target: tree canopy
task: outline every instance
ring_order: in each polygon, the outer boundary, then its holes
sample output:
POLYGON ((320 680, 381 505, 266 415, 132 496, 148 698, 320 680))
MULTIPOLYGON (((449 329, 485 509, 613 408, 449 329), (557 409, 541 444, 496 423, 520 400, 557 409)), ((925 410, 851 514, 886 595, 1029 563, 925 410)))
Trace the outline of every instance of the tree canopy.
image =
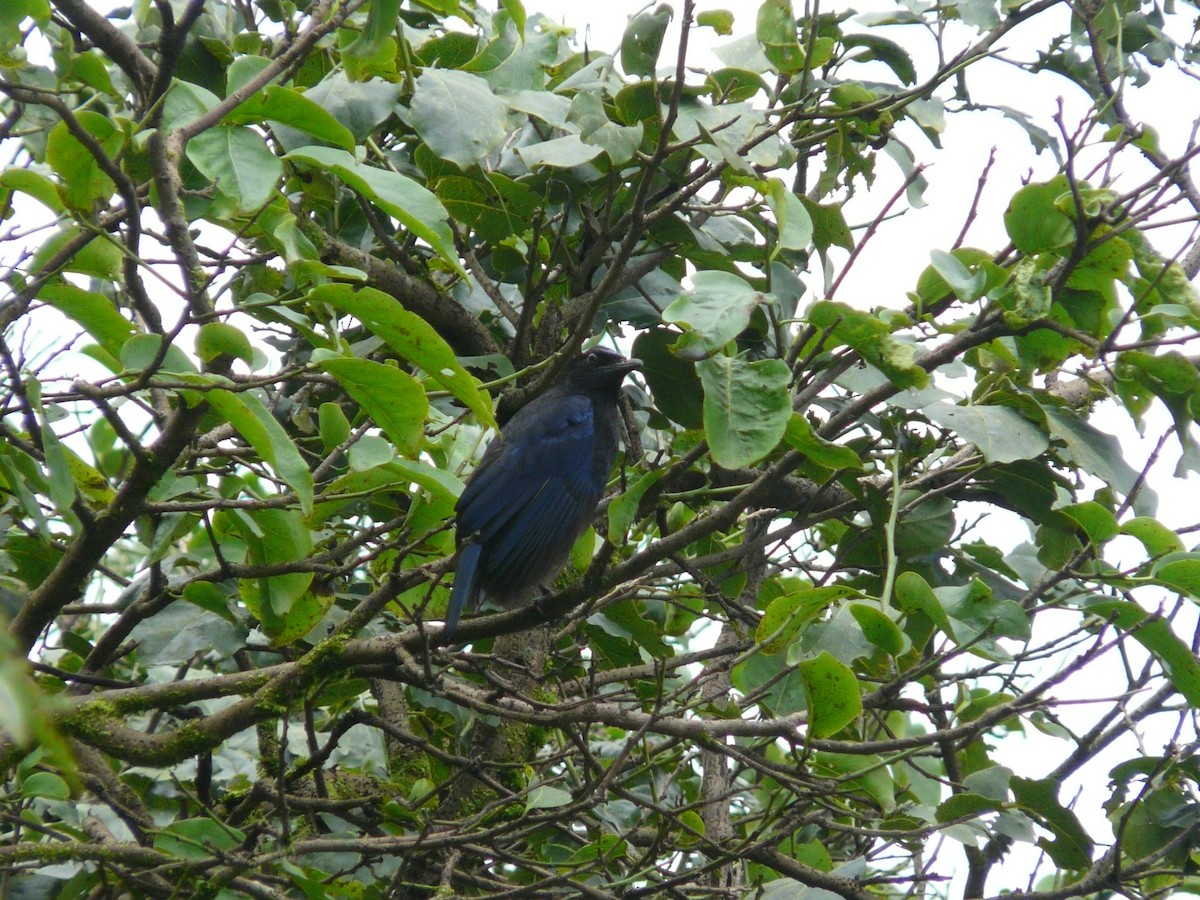
POLYGON ((1017 888, 1036 900, 1197 890, 1200 772, 1194 755, 1200 566, 1190 472, 1200 467, 1191 427, 1200 412, 1197 190, 1194 115, 1199 64, 1194 5, 1130 0, 907 0, 866 12, 773 0, 724 10, 686 0, 633 11, 618 47, 598 47, 519 0, 156 0, 109 11, 83 0, 0 2, 0 438, 0 893, 16 897, 762 897, 767 898, 992 897, 1017 888), (440 636, 453 570, 455 501, 490 433, 595 340, 644 360, 626 395, 624 447, 605 502, 560 579, 535 605, 465 619, 451 647, 440 636), (1025 180, 943 164, 942 136, 962 122, 1037 160, 1025 180), (959 199, 957 236, 941 241, 909 223, 930 184, 959 199), (929 265, 906 283, 889 263, 896 245, 929 265), (998 103, 986 79, 1004 69, 1023 86, 998 103), (1165 109, 1141 100, 1163 82, 1183 86, 1165 109), (1149 450, 1125 451, 1117 433, 1146 428, 1149 450))

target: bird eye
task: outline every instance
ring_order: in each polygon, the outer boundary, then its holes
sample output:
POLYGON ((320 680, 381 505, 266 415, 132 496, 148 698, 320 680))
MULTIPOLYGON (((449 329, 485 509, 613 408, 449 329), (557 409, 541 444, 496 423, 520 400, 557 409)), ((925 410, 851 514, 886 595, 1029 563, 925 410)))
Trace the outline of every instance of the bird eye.
POLYGON ((599 356, 594 352, 589 352, 584 357, 585 361, 588 366, 595 367, 599 362, 599 356))

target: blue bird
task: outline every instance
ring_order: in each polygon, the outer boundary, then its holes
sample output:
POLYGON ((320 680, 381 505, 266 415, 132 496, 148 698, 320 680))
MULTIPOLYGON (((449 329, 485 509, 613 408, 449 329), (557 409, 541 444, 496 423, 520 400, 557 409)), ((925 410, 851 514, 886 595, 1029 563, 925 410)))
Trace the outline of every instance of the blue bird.
POLYGON ((507 607, 529 600, 535 590, 555 577, 567 560, 572 546, 591 522, 613 466, 619 441, 618 399, 624 377, 642 364, 597 346, 567 365, 556 385, 521 409, 492 441, 456 504, 457 569, 443 634, 449 642, 465 609, 474 609, 484 596, 507 607))

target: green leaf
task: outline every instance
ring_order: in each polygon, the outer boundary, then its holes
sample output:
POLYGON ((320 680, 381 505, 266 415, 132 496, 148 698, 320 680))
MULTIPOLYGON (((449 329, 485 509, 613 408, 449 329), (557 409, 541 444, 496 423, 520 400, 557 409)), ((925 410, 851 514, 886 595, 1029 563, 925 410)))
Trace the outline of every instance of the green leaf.
POLYGON ((447 222, 448 214, 436 196, 416 182, 400 173, 359 164, 348 152, 334 148, 308 146, 289 152, 285 159, 310 165, 335 175, 400 222, 415 235, 428 243, 456 271, 465 276, 454 245, 453 235, 447 222))
MULTIPOLYGON (((1120 444, 1114 437, 1099 430, 1069 410, 1053 407, 1045 407, 1051 438, 1063 442, 1067 454, 1072 461, 1085 471, 1103 480, 1127 498, 1140 481, 1139 473, 1128 464, 1120 444)), ((1157 498, 1147 486, 1141 485, 1133 504, 1139 513, 1152 513, 1157 498)))
POLYGON ((837 246, 847 250, 853 250, 855 246, 854 238, 844 217, 841 204, 820 204, 806 197, 798 197, 808 214, 813 230, 812 241, 819 251, 826 252, 831 246, 837 246))
POLYGON ((21 784, 21 793, 27 797, 39 797, 57 800, 68 800, 70 796, 70 789, 66 781, 58 775, 50 772, 35 772, 24 779, 21 784))
POLYGON ((1121 533, 1128 534, 1141 542, 1150 558, 1155 559, 1169 553, 1184 550, 1184 545, 1178 534, 1152 517, 1144 516, 1132 519, 1123 524, 1120 529, 1121 533))
MULTIPOLYGON (((365 142, 386 119, 395 114, 402 85, 376 78, 366 81, 353 81, 346 72, 336 71, 305 92, 305 96, 317 103, 353 134, 356 142, 365 142)), ((281 137, 286 148, 293 150, 301 145, 304 135, 282 131, 281 137)))
MULTIPOLYGON (((64 262, 60 261, 60 271, 75 273, 109 281, 119 281, 123 257, 120 249, 105 233, 95 235, 64 262)), ((38 274, 51 274, 46 268, 54 257, 79 239, 83 231, 78 225, 66 225, 53 231, 36 251, 28 270, 38 274)))
POLYGON ((850 612, 861 627, 866 639, 892 657, 899 656, 905 649, 905 641, 903 633, 893 620, 875 606, 861 603, 849 604, 850 612))
POLYGON ((76 488, 64 447, 52 427, 41 398, 41 383, 35 378, 31 376, 25 380, 25 392, 30 407, 37 418, 46 470, 49 497, 57 509, 65 515, 69 515, 76 496, 76 488))
POLYGON ((930 251, 943 261, 940 267, 932 264, 925 269, 918 278, 915 300, 922 307, 946 299, 951 291, 966 291, 977 296, 982 296, 1004 285, 1010 278, 1009 271, 995 264, 989 252, 969 247, 960 247, 945 255, 951 262, 940 256, 941 251, 930 251), (958 282, 954 285, 945 277, 943 270, 958 282))
POLYGON ((826 651, 847 666, 854 666, 859 658, 868 659, 876 653, 877 648, 867 640, 860 625, 850 612, 846 603, 834 606, 828 616, 810 625, 796 642, 789 647, 785 657, 792 664, 826 651))
POLYGON ((1056 200, 1056 207, 1070 218, 1075 219, 1077 212, 1077 204, 1084 217, 1094 219, 1106 214, 1112 215, 1121 195, 1112 188, 1093 188, 1082 182, 1076 188, 1074 192, 1061 194, 1056 200))
POLYGON ((413 127, 424 142, 438 157, 448 160, 463 168, 471 167, 498 150, 508 136, 506 103, 492 93, 492 88, 484 78, 467 72, 446 69, 426 68, 416 81, 415 90, 409 111, 413 127))
POLYGON ((8 0, 10 1, 0 5, 0 26, 13 27, 19 26, 27 16, 31 18, 44 25, 51 15, 49 0, 8 0))
POLYGON ((967 792, 956 794, 939 804, 936 810, 936 820, 940 823, 972 818, 991 812, 997 811, 1002 806, 996 800, 973 793, 967 792))
POLYGON ((366 24, 357 38, 342 51, 345 55, 362 59, 374 57, 387 42, 393 39, 393 34, 396 28, 401 4, 400 0, 371 0, 366 24))
POLYGON ((961 406, 940 402, 923 407, 922 411, 930 420, 956 432, 964 439, 974 444, 988 462, 1007 463, 1022 459, 1032 459, 1041 455, 1049 446, 1048 436, 1032 422, 1010 407, 990 405, 961 406))
POLYGON ((569 134, 564 136, 526 146, 518 147, 516 152, 524 163, 532 170, 540 166, 549 166, 555 168, 573 168, 591 161, 603 152, 602 147, 584 143, 578 134, 569 134))
POLYGON ((253 363, 253 350, 247 336, 236 327, 225 322, 208 322, 201 326, 196 336, 196 351, 201 360, 208 363, 220 357, 228 357, 242 360, 248 364, 253 363))
POLYGON ((444 338, 422 318, 407 310, 391 296, 373 288, 367 287, 356 290, 349 284, 328 284, 314 289, 307 297, 310 302, 327 303, 355 317, 399 354, 426 372, 431 378, 471 411, 482 425, 492 428, 496 425, 489 396, 481 388, 477 380, 465 370, 444 338))
POLYGON ((799 44, 797 34, 797 23, 790 0, 764 0, 758 10, 756 26, 756 37, 763 53, 777 71, 784 74, 792 74, 802 71, 805 66, 805 54, 799 44))
MULTIPOLYGON (((156 360, 163 341, 163 336, 155 334, 135 334, 121 344, 119 361, 125 370, 131 372, 143 372, 156 360)), ((198 372, 194 364, 184 351, 174 344, 170 344, 166 350, 159 371, 163 373, 189 374, 194 375, 198 372)))
POLYGON ((875 102, 878 98, 878 94, 858 82, 845 82, 835 85, 830 91, 830 98, 837 107, 848 110, 875 102))
POLYGON ((261 135, 248 128, 223 126, 209 129, 194 137, 187 144, 186 155, 201 173, 209 179, 222 194, 236 201, 240 212, 252 212, 264 206, 270 200, 283 173, 283 164, 272 152, 261 135))
MULTIPOLYGON (((271 65, 271 61, 268 57, 247 55, 238 57, 232 61, 226 71, 225 88, 226 97, 230 96, 258 76, 271 65)), ((232 124, 232 113, 227 118, 225 124, 232 124)), ((251 99, 262 97, 262 90, 251 99)), ((233 111, 235 113, 244 107, 240 106, 233 111)))
POLYGON ((101 294, 85 290, 64 281, 45 285, 38 293, 38 298, 61 312, 76 322, 115 360, 119 358, 123 344, 135 331, 133 324, 120 313, 111 299, 101 294))
POLYGON ((614 165, 622 166, 629 162, 642 144, 645 132, 643 124, 639 122, 629 127, 620 126, 613 122, 607 120, 597 128, 581 134, 581 138, 588 144, 601 147, 614 165))
POLYGON ((526 813, 534 810, 555 808, 567 805, 572 802, 572 795, 564 790, 543 784, 534 786, 529 792, 525 809, 526 813))
POLYGON ((325 450, 330 451, 344 443, 349 439, 351 431, 351 425, 339 404, 332 402, 322 402, 318 411, 318 430, 325 450))
MULTIPOLYGON (((333 601, 332 593, 317 595, 310 590, 314 577, 312 572, 301 570, 238 580, 241 599, 260 624, 263 632, 274 646, 283 646, 305 636, 322 618, 333 601)), ((307 560, 312 550, 312 537, 296 510, 267 508, 219 514, 214 520, 214 527, 219 535, 235 531, 246 547, 246 563, 253 566, 287 568, 307 560)))
POLYGON ((547 27, 549 20, 543 17, 538 19, 539 27, 527 29, 519 35, 514 23, 512 27, 500 15, 494 19, 505 31, 461 68, 482 74, 496 92, 515 90, 546 90, 548 70, 554 70, 561 59, 561 33, 557 25, 547 27), (514 43, 513 37, 520 38, 514 43))
POLYGON ((999 14, 995 0, 957 0, 956 7, 959 16, 964 23, 982 33, 996 27, 1000 21, 999 14))
MULTIPOLYGON (((1050 286, 1047 282, 1047 270, 1036 257, 1020 259, 1012 271, 1011 293, 1000 292, 1005 307, 1012 310, 1005 318, 1015 325, 1022 325, 1050 316, 1056 311, 1052 304, 1053 297, 1050 286)), ((1024 336, 1027 340, 1037 337, 1044 344, 1051 344, 1046 349, 1035 345, 1031 348, 1019 347, 1022 358, 1030 359, 1044 369, 1052 367, 1065 359, 1073 345, 1068 337, 1054 333, 1036 331, 1024 336)))
POLYGON ((313 495, 312 475, 294 443, 280 424, 257 396, 249 392, 235 393, 219 389, 207 392, 205 398, 212 407, 241 434, 262 459, 274 469, 277 475, 295 491, 301 507, 306 515, 312 513, 313 495))
POLYGON ((1028 640, 1030 633, 1029 619, 1023 607, 1014 600, 997 600, 987 585, 977 578, 964 585, 938 587, 935 592, 946 614, 955 624, 951 634, 959 645, 970 645, 971 651, 990 659, 1008 661, 1011 657, 997 641, 998 637, 1007 637, 1022 641, 1028 640))
MULTIPOLYGON (((1129 273, 1129 264, 1133 254, 1131 247, 1124 239, 1114 236, 1110 230, 1104 240, 1096 244, 1072 271, 1067 282, 1067 286, 1084 291, 1105 292, 1113 290, 1118 280, 1125 281, 1129 273)), ((1097 240, 1104 233, 1100 228, 1093 235, 1093 240, 1097 240)))
POLYGON ((723 37, 733 34, 733 13, 727 10, 707 10, 696 15, 696 24, 704 28, 709 28, 723 37))
POLYGON ((1151 572, 1153 578, 1163 586, 1187 595, 1200 601, 1200 553, 1178 552, 1166 555, 1156 563, 1151 572))
POLYGON ((115 493, 104 476, 69 447, 64 445, 62 450, 65 454, 67 466, 73 481, 82 495, 95 506, 107 507, 115 497, 115 493))
POLYGON ((1129 278, 1127 282, 1132 292, 1139 298, 1135 308, 1144 316, 1155 313, 1163 306, 1181 311, 1181 317, 1194 326, 1200 317, 1200 295, 1183 268, 1178 262, 1168 262, 1138 230, 1131 230, 1122 236, 1133 252, 1133 260, 1140 276, 1136 278, 1129 278))
POLYGON ((928 583, 917 573, 910 571, 904 571, 897 576, 893 591, 893 597, 897 607, 909 615, 916 613, 924 614, 947 635, 953 637, 954 633, 951 623, 940 601, 928 583))
POLYGON ((1071 524, 1048 519, 1036 531, 1035 542, 1038 549, 1036 560, 1048 569, 1061 569, 1067 566, 1075 555, 1083 550, 1083 540, 1071 524))
POLYGON ((165 100, 163 116, 163 126, 167 131, 177 129, 193 122, 221 102, 220 98, 207 89, 197 84, 185 81, 174 80, 165 100))
MULTIPOLYGON (((1148 792, 1130 807, 1123 807, 1121 812, 1129 809, 1128 819, 1121 815, 1123 827, 1122 852, 1133 859, 1142 859, 1157 854, 1174 839, 1183 837, 1183 832, 1196 822, 1198 810, 1194 800, 1186 793, 1168 781, 1168 787, 1148 792)), ((1189 842, 1185 842, 1164 859, 1186 859, 1190 849, 1189 842)))
POLYGON ((350 469, 354 471, 365 471, 388 462, 395 456, 395 449, 387 440, 379 436, 367 434, 361 437, 350 447, 347 453, 350 469))
POLYGON ((922 388, 928 385, 928 373, 915 363, 915 347, 899 343, 891 334, 891 327, 873 314, 855 309, 841 302, 820 301, 809 310, 808 321, 816 327, 829 330, 835 339, 857 351, 862 357, 881 371, 898 388, 922 388))
POLYGON ((309 97, 293 89, 276 85, 268 85, 264 90, 252 96, 225 117, 224 122, 231 125, 240 125, 268 121, 278 122, 348 151, 353 151, 355 144, 354 134, 321 105, 309 97))
POLYGON ((163 853, 183 859, 211 859, 215 850, 232 850, 245 839, 244 832, 208 817, 178 820, 166 826, 154 837, 154 848, 163 853))
POLYGON ((602 616, 610 624, 618 626, 621 633, 617 636, 629 636, 637 646, 656 659, 667 659, 674 655, 671 649, 662 639, 653 623, 642 615, 633 600, 614 604, 605 609, 602 616))
MULTIPOLYGON (((45 474, 31 456, 15 449, 9 449, 0 444, 0 485, 11 491, 38 535, 49 534, 47 512, 43 507, 46 484, 45 474)), ((0 544, 11 568, 9 574, 24 583, 24 588, 33 589, 49 576, 60 562, 64 552, 44 538, 15 533, 4 535, 0 544)), ((15 615, 21 603, 21 592, 5 593, 6 587, 0 583, 0 609, 7 615, 15 615), (16 594, 16 602, 11 605, 3 600, 16 594)), ((0 667, 2 667, 4 640, 0 636, 0 667)))
POLYGON ((931 251, 932 266, 962 302, 970 302, 979 298, 986 284, 986 273, 981 270, 972 274, 956 256, 936 248, 931 251))
POLYGON ((969 774, 963 779, 965 788, 977 794, 1004 803, 1008 802, 1010 795, 1010 785, 1013 771, 1005 766, 996 765, 969 774))
POLYGON ((1118 357, 1118 365, 1136 370, 1143 378, 1145 384, 1169 405, 1184 403, 1200 390, 1200 373, 1193 362, 1175 350, 1159 354, 1152 354, 1139 351, 1125 351, 1118 357))
POLYGON ((768 655, 760 652, 751 654, 745 662, 734 667, 732 677, 734 685, 746 695, 753 694, 764 709, 777 716, 783 716, 807 709, 807 698, 804 678, 797 666, 788 665, 782 655, 768 655))
POLYGON ((863 711, 860 688, 853 672, 827 652, 823 652, 816 658, 800 662, 798 667, 803 678, 808 702, 808 733, 815 738, 828 737, 840 731, 860 716, 863 711))
POLYGON ((524 42, 527 22, 527 14, 521 0, 501 0, 501 5, 512 19, 521 41, 524 42))
POLYGON ((669 348, 678 338, 677 333, 661 328, 653 328, 639 334, 633 345, 633 355, 643 361, 642 373, 653 396, 656 408, 671 420, 688 429, 697 429, 703 427, 703 391, 694 364, 671 353, 669 348))
POLYGON ((0 188, 23 193, 37 200, 51 212, 57 214, 64 211, 65 207, 54 181, 43 173, 45 167, 39 166, 28 168, 8 168, 0 176, 0 188))
POLYGON ((230 623, 238 623, 238 617, 230 610, 228 600, 222 589, 210 582, 192 582, 184 587, 182 594, 183 598, 190 604, 214 614, 230 623))
POLYGON ((1010 785, 1019 808, 1033 817, 1053 834, 1053 839, 1042 837, 1037 842, 1058 866, 1070 869, 1081 870, 1090 866, 1093 844, 1075 814, 1061 805, 1057 798, 1058 784, 1050 780, 1034 780, 1016 777, 1011 780, 1010 785))
POLYGON ((869 33, 844 34, 841 39, 842 44, 848 51, 865 47, 865 52, 849 54, 853 61, 861 63, 879 61, 888 66, 902 83, 908 85, 914 84, 916 80, 916 70, 909 53, 893 40, 869 33))
POLYGON ((740 103, 750 99, 760 92, 766 90, 766 85, 761 76, 755 72, 745 69, 730 67, 712 71, 707 75, 706 85, 715 103, 740 103))
POLYGON ((726 36, 732 34, 732 28, 734 21, 734 13, 724 9, 718 9, 699 12, 696 18, 696 23, 701 27, 711 27, 717 35, 726 36))
POLYGON ((334 480, 322 494, 323 499, 316 503, 314 512, 309 521, 312 527, 318 528, 350 507, 362 503, 364 497, 377 497, 392 489, 407 496, 414 495, 414 485, 427 491, 442 502, 448 511, 463 489, 462 482, 451 473, 420 461, 393 457, 390 462, 363 471, 352 471, 334 480))
POLYGON ((645 11, 635 16, 629 21, 622 38, 620 54, 622 68, 627 74, 635 76, 653 76, 667 28, 673 15, 673 8, 668 4, 662 3, 652 11, 645 11))
MULTIPOLYGON (((115 191, 115 184, 85 145, 69 129, 66 122, 60 122, 50 130, 46 143, 46 161, 60 178, 60 194, 69 207, 89 213, 96 202, 110 198, 115 191)), ((114 160, 124 144, 124 136, 113 119, 93 110, 82 109, 75 112, 77 122, 95 141, 109 161, 114 160)))
POLYGON ((1189 455, 1194 450, 1194 441, 1191 434, 1191 425, 1200 410, 1200 374, 1189 359, 1176 351, 1154 354, 1137 351, 1126 351, 1119 355, 1115 371, 1119 391, 1124 386, 1123 396, 1129 396, 1128 386, 1131 382, 1159 397, 1174 419, 1176 435, 1185 453, 1176 475, 1181 475, 1189 455))
POLYGON ((863 629, 846 604, 835 605, 827 617, 810 624, 797 641, 787 648, 786 658, 789 665, 796 665, 801 660, 810 658, 819 653, 828 653, 847 666, 855 666, 859 659, 868 660, 877 653, 877 648, 863 635, 863 629))
POLYGON ((436 193, 454 219, 473 228, 481 238, 499 243, 525 230, 542 202, 538 195, 522 182, 514 181, 499 173, 488 173, 471 177, 451 175, 440 177, 436 183, 436 193))
MULTIPOLYGON (((52 717, 59 711, 58 698, 47 695, 29 674, 29 663, 23 651, 18 650, 13 639, 6 630, 0 630, 0 728, 8 742, 20 748, 40 752, 64 774, 73 780, 75 767, 69 746, 55 728, 52 717)), ((21 755, 14 754, 14 765, 21 755)))
POLYGON ((814 226, 806 207, 799 197, 786 187, 780 179, 772 178, 769 182, 767 201, 775 217, 778 232, 776 244, 769 257, 773 261, 783 249, 806 250, 812 241, 814 226))
POLYGON ((589 649, 597 665, 602 669, 610 669, 639 664, 641 656, 633 642, 625 637, 611 634, 611 627, 602 622, 597 624, 585 623, 582 630, 587 635, 589 649))
POLYGON ((809 459, 821 466, 832 470, 851 469, 860 470, 864 467, 857 453, 848 447, 829 442, 818 436, 806 418, 801 413, 794 413, 790 416, 783 439, 794 449, 804 454, 809 459))
POLYGON ((322 369, 335 377, 342 386, 363 408, 387 435, 399 452, 410 458, 415 458, 419 455, 424 434, 424 424, 428 411, 428 402, 423 388, 413 377, 397 368, 368 360, 348 357, 321 359, 320 364, 322 369))
POLYGON ((689 330, 675 343, 674 352, 685 359, 700 360, 717 353, 746 328, 754 309, 766 298, 740 276, 731 273, 704 269, 692 275, 692 289, 685 292, 662 312, 663 321, 686 326, 689 330))
POLYGON ((1005 228, 1013 242, 1022 253, 1031 256, 1046 251, 1059 252, 1071 247, 1075 238, 1075 224, 1057 208, 1057 199, 1071 190, 1066 175, 1059 175, 1045 183, 1027 185, 1014 195, 1004 215, 1005 228))
POLYGON ((1086 501, 1061 507, 1059 512, 1076 523, 1087 536, 1092 545, 1098 547, 1116 536, 1120 531, 1116 518, 1107 508, 1094 501, 1086 501))
MULTIPOLYGON (((895 535, 896 553, 902 557, 914 557, 938 552, 948 544, 955 528, 954 505, 948 498, 941 496, 923 498, 901 516, 895 535)), ((916 495, 905 494, 901 500, 907 505, 916 500, 916 495)))
POLYGON ((198 653, 205 656, 211 653, 220 659, 228 659, 245 644, 248 628, 238 623, 229 621, 194 603, 176 600, 165 609, 140 621, 130 634, 130 639, 137 642, 139 664, 150 666, 160 665, 173 666, 185 664, 194 659, 198 653))
POLYGON ((607 536, 609 541, 618 547, 625 544, 629 531, 632 526, 642 499, 647 491, 665 475, 665 469, 655 469, 643 475, 625 491, 613 498, 608 507, 608 521, 607 536))
MULTIPOLYGON (((814 755, 814 769, 823 775, 828 772, 837 778, 839 785, 848 790, 858 790, 864 792, 877 803, 880 809, 889 812, 895 809, 895 795, 898 785, 882 757, 872 754, 860 754, 820 752, 814 755)), ((820 852, 812 855, 815 861, 826 863, 822 871, 830 871, 833 867, 827 863, 829 857, 819 845, 820 852)), ((815 897, 809 896, 807 900, 820 900, 820 893, 815 897)))
POLYGON ((1160 615, 1149 613, 1133 602, 1106 599, 1088 603, 1085 611, 1104 618, 1129 634, 1159 661, 1166 676, 1193 709, 1200 709, 1200 665, 1188 644, 1175 635, 1168 620, 1160 615))
POLYGON ((790 370, 782 360, 768 359, 749 362, 739 357, 718 356, 698 362, 696 367, 704 390, 704 430, 714 462, 726 468, 738 468, 754 464, 774 450, 784 435, 792 412, 789 388, 790 370))
POLYGON ((860 596, 860 591, 845 584, 807 588, 778 597, 769 604, 757 626, 756 641, 760 643, 762 653, 770 655, 778 653, 791 644, 797 633, 837 600, 851 596, 860 596))
POLYGON ((403 476, 413 483, 428 491, 435 496, 445 499, 457 498, 461 493, 464 486, 462 481, 451 473, 419 460, 394 459, 386 468, 403 476))
MULTIPOLYGON (((559 94, 550 93, 544 90, 519 90, 505 93, 502 97, 510 109, 535 117, 556 128, 566 128, 567 118, 572 105, 571 100, 559 94)), ((638 85, 629 85, 624 90, 631 90, 638 85)), ((616 103, 620 108, 620 93, 616 103)))

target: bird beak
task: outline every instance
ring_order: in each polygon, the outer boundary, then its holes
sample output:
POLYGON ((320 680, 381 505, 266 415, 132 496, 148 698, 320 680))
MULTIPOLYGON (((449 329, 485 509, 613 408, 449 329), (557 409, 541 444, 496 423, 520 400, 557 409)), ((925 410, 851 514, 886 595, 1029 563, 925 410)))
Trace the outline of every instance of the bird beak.
POLYGON ((607 367, 611 372, 620 372, 624 374, 643 368, 643 360, 636 358, 631 358, 613 364, 607 367))

